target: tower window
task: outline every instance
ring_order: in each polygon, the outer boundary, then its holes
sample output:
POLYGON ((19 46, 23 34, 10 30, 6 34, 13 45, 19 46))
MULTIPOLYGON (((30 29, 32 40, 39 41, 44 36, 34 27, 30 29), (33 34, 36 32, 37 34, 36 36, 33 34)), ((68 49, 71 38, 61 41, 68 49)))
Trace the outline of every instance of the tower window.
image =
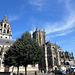
POLYGON ((7 33, 9 33, 9 30, 7 30, 7 33))
POLYGON ((5 37, 6 39, 8 38, 6 37, 5 37))
POLYGON ((4 27, 6 27, 6 24, 4 24, 4 27))
POLYGON ((2 27, 2 22, 1 25, 2 27))
POLYGON ((2 29, 0 29, 0 34, 2 31, 2 29))
POLYGON ((7 32, 5 31, 5 29, 3 33, 7 32))

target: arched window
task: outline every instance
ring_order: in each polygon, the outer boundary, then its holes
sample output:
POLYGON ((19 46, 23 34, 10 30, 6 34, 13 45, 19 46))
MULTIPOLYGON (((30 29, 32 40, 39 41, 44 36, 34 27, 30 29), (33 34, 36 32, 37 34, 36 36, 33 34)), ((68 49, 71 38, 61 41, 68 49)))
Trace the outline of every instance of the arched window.
POLYGON ((6 24, 4 24, 4 27, 6 27, 6 24))
POLYGON ((7 33, 9 33, 9 30, 7 30, 7 33))
POLYGON ((2 39, 2 36, 1 37, 2 39))
POLYGON ((6 39, 8 38, 6 37, 5 37, 6 39))
POLYGON ((2 27, 2 22, 1 25, 2 27))
POLYGON ((2 31, 2 29, 0 29, 0 34, 2 31))
POLYGON ((50 47, 47 47, 47 54, 52 54, 50 47))
POLYGON ((7 32, 6 31, 5 29, 3 33, 7 32))

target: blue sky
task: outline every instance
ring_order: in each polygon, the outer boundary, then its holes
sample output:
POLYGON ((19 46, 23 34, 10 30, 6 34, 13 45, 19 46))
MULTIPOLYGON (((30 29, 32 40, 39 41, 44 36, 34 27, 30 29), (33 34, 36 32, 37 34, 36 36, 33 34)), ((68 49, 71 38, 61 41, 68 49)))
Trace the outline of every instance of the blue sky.
POLYGON ((12 39, 17 39, 15 38, 20 37, 23 32, 27 31, 31 32, 36 29, 37 26, 38 28, 39 29, 43 30, 43 27, 46 31, 46 41, 52 40, 50 41, 52 42, 56 42, 61 48, 62 46, 63 51, 67 51, 72 52, 74 53, 74 57, 75 55, 75 0, 0 0, 0 20, 3 19, 6 14, 7 14, 8 19, 10 22, 12 30, 12 35, 13 33, 12 39))

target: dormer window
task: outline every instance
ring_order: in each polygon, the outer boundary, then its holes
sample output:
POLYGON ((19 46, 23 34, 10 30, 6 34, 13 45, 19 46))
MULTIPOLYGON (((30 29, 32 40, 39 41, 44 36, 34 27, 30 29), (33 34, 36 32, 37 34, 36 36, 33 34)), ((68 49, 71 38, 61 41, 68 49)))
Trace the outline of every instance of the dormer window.
POLYGON ((6 24, 4 24, 4 27, 6 27, 6 24))

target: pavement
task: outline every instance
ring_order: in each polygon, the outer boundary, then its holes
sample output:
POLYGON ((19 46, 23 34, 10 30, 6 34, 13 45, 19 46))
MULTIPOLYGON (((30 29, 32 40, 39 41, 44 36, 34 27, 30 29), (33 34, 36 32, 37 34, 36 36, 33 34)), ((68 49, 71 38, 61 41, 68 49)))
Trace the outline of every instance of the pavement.
MULTIPOLYGON (((37 73, 39 74, 31 73, 26 74, 29 75, 56 75, 53 73, 37 73)), ((25 75, 23 73, 19 75, 25 75)), ((13 75, 17 75, 15 74, 10 74, 13 75)))
POLYGON ((50 73, 46 74, 47 73, 42 73, 37 75, 56 75, 54 73, 50 73))

